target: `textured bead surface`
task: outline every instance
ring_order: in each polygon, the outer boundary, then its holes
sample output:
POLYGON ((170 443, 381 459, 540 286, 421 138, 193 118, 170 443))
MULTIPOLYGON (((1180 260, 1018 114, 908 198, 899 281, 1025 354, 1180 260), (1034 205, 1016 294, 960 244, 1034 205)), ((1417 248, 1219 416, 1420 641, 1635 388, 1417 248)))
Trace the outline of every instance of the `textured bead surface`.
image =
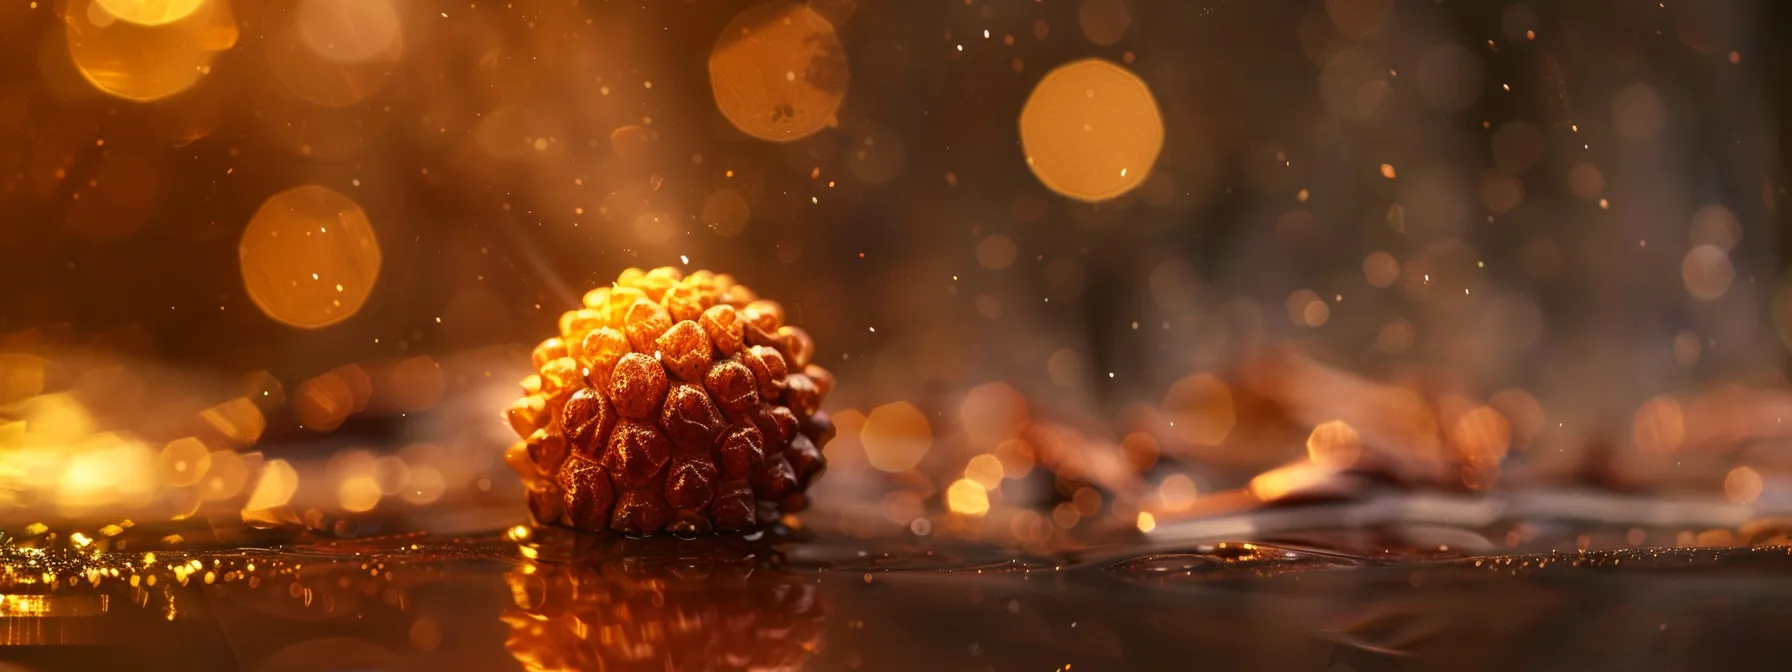
POLYGON ((524 396, 505 409, 505 419, 522 440, 505 454, 506 463, 525 477, 528 509, 538 523, 635 535, 750 531, 807 505, 803 492, 826 469, 821 447, 833 436, 833 425, 819 409, 835 380, 814 362, 816 344, 802 328, 787 324, 786 308, 751 291, 727 275, 659 268, 625 270, 614 285, 585 293, 581 308, 563 314, 557 333, 530 352, 536 373, 523 381, 524 396))

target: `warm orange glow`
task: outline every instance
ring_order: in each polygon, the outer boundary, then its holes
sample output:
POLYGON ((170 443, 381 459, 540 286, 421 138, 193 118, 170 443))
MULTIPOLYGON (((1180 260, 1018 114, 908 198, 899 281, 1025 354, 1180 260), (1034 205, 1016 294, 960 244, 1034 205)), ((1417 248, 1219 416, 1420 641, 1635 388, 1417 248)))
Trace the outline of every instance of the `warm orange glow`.
POLYGON ((1136 526, 1141 532, 1148 533, 1154 530, 1157 525, 1156 519, 1154 515, 1148 512, 1140 512, 1137 517, 1136 522, 1136 526))
POLYGON ((1006 477, 1012 479, 1023 478, 1029 474, 1036 463, 1034 452, 1030 444, 1017 438, 1002 442, 996 449, 995 456, 1000 460, 1006 477))
POLYGON ((1732 502, 1742 504, 1754 503, 1761 495, 1764 487, 1762 477, 1755 469, 1744 466, 1734 468, 1728 472, 1724 480, 1723 487, 1725 497, 1732 502))
POLYGON ((376 507, 383 496, 378 482, 371 476, 355 476, 344 480, 338 485, 337 492, 338 503, 346 510, 352 512, 366 512, 376 507))
POLYGON ((351 199, 321 186, 304 186, 271 196, 250 220, 239 245, 239 259, 246 288, 257 306, 272 319, 300 328, 319 328, 340 322, 358 311, 374 287, 380 269, 381 253, 367 217, 351 199))
POLYGON ((895 402, 873 408, 860 432, 860 438, 871 466, 883 471, 895 473, 913 469, 928 452, 933 442, 931 427, 924 414, 908 402, 895 402))
POLYGON ((733 126, 752 137, 779 142, 795 141, 837 124, 835 114, 848 90, 849 74, 845 52, 831 22, 805 4, 775 0, 747 8, 733 19, 718 38, 708 60, 711 87, 719 109, 733 126))
POLYGON ((201 419, 225 438, 239 445, 248 445, 257 442, 266 427, 266 420, 261 411, 250 399, 241 397, 207 409, 201 412, 201 419))
MULTIPOLYGON (((270 73, 287 91, 306 101, 331 108, 347 108, 368 99, 385 88, 398 68, 401 54, 396 39, 385 50, 349 60, 334 59, 307 43, 304 23, 297 26, 284 25, 277 27, 262 38, 263 51, 270 73)), ((369 0, 368 5, 380 4, 381 0, 369 0)), ((329 4, 340 4, 344 0, 332 0, 329 4)))
POLYGON ((44 391, 45 377, 45 361, 39 357, 23 354, 0 354, 0 404, 8 404, 40 394, 44 391))
POLYGON ((178 21, 191 15, 204 6, 208 0, 95 0, 95 4, 113 17, 132 23, 148 26, 160 25, 178 21))
POLYGON ((1028 404, 1020 392, 1006 382, 990 382, 978 386, 967 392, 960 406, 959 420, 967 433, 973 446, 986 450, 1004 441, 1018 436, 1029 420, 1028 404))
POLYGON ((196 484, 210 466, 209 451, 201 441, 192 437, 186 437, 169 442, 161 452, 159 459, 163 481, 170 486, 186 486, 196 484))
POLYGON ((1157 495, 1163 510, 1175 512, 1188 510, 1197 499, 1197 489, 1195 484, 1188 476, 1181 474, 1172 474, 1164 479, 1158 486, 1157 495))
POLYGON ((399 18, 391 0, 300 0, 292 17, 298 34, 307 47, 325 59, 342 63, 355 63, 375 58, 396 50, 400 37, 399 18))
POLYGON ((1481 465, 1496 465, 1502 461, 1508 452, 1511 444, 1511 424, 1496 410, 1488 406, 1478 406, 1460 415, 1450 430, 1450 437, 1463 461, 1481 465))
POLYGON ((257 482, 244 506, 245 511, 256 511, 269 509, 287 504, 298 489, 299 481, 298 474, 286 460, 272 460, 262 466, 257 482))
POLYGON ((201 499, 209 501, 224 500, 237 496, 247 483, 249 468, 241 456, 233 451, 214 451, 208 455, 209 467, 198 485, 201 499))
POLYGON ((1684 418, 1680 403, 1673 398, 1665 395, 1648 400, 1633 417, 1633 437, 1637 447, 1645 452, 1662 453, 1678 450, 1686 439, 1684 418))
POLYGON ((190 0, 172 2, 160 12, 142 0, 70 0, 64 12, 68 52, 77 71, 95 87, 108 94, 137 102, 165 98, 190 88, 209 72, 214 55, 235 46, 239 32, 229 3, 221 1, 199 2, 183 16, 175 16, 190 0), (127 17, 168 19, 154 26, 123 19, 107 9, 116 5, 127 17))
POLYGON ((984 488, 975 481, 968 479, 960 479, 949 486, 946 493, 948 507, 952 512, 965 515, 981 516, 987 513, 989 509, 989 503, 988 496, 984 488))
POLYGON ((966 466, 964 474, 965 478, 978 484, 987 490, 993 490, 1000 486, 1005 474, 1004 465, 998 457, 992 454, 981 454, 972 458, 966 466))
POLYGON ((1152 171, 1164 141, 1163 121, 1156 102, 1146 84, 1134 74, 1116 64, 1097 59, 1086 59, 1062 66, 1046 74, 1034 88, 1020 114, 1020 134, 1027 165, 1045 186, 1066 197, 1088 202, 1100 202, 1120 196, 1143 184, 1152 171))
POLYGON ((329 431, 335 429, 354 411, 356 404, 355 395, 347 378, 335 370, 302 382, 295 391, 292 401, 292 408, 301 425, 313 431, 329 431))
POLYGON ((1309 459, 1316 463, 1338 468, 1346 468, 1354 464, 1360 456, 1361 448, 1358 432, 1348 424, 1338 419, 1318 425, 1313 429, 1305 444, 1309 459))
POLYGON ((1248 485, 1248 491, 1260 501, 1269 502, 1277 501, 1297 493, 1308 490, 1332 477, 1336 472, 1333 468, 1313 462, 1298 462, 1267 471, 1251 479, 1248 485))
POLYGON ((1200 373, 1178 380, 1166 394, 1163 407, 1172 416, 1176 433, 1184 440, 1197 445, 1214 446, 1221 444, 1230 433, 1236 421, 1236 415, 1229 387, 1212 374, 1200 373))

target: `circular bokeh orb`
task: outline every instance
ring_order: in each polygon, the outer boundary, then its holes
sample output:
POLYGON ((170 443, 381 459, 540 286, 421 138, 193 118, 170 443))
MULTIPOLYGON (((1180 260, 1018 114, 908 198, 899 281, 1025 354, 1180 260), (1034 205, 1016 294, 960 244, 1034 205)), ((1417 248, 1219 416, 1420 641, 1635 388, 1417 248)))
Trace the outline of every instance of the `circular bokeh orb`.
POLYGON ((281 192, 267 199, 251 219, 239 243, 239 260, 246 288, 252 300, 268 317, 291 326, 313 330, 335 324, 357 313, 371 293, 380 271, 381 253, 371 225, 364 211, 352 199, 322 186, 308 185, 281 192))
POLYGON ((1145 82, 1129 71, 1106 60, 1088 59, 1064 65, 1044 75, 1027 99, 1019 118, 1021 142, 1029 168, 1046 187, 1064 196, 1086 202, 1111 200, 1140 186, 1148 177, 1164 142, 1164 125, 1158 106, 1145 82))
POLYGON ((720 110, 733 126, 752 137, 777 142, 788 142, 807 137, 837 123, 835 115, 848 89, 849 73, 846 56, 832 23, 805 4, 779 0, 750 7, 736 16, 722 32, 710 54, 708 66, 713 95, 720 110))
MULTIPOLYGON (((108 4, 128 5, 121 0, 103 4, 90 0, 70 0, 63 14, 69 56, 77 71, 93 86, 108 94, 135 102, 162 99, 191 88, 209 71, 215 54, 234 46, 239 35, 234 16, 227 2, 200 2, 185 14, 150 26, 114 15, 108 4)), ((162 15, 146 9, 137 16, 172 16, 172 11, 162 15)))

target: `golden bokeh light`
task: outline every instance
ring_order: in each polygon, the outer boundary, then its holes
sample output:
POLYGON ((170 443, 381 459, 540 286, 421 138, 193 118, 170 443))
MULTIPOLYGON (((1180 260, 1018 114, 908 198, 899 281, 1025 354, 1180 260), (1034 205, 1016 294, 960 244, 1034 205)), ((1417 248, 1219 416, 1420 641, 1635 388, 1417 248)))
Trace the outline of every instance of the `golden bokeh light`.
POLYGON ((59 447, 75 452, 56 482, 55 504, 63 513, 78 515, 111 506, 134 508, 142 506, 154 495, 156 488, 156 455, 147 447, 111 434, 97 434, 86 437, 76 444, 59 447))
POLYGON ((287 504, 296 492, 299 484, 299 477, 295 469, 285 460, 276 459, 263 465, 255 485, 248 500, 244 506, 245 510, 253 511, 269 509, 287 504))
POLYGON ((344 509, 351 512, 366 512, 376 507, 383 496, 379 483, 374 477, 362 475, 345 479, 339 484, 336 492, 339 505, 344 509))
POLYGON ((1029 421, 1029 406, 1023 394, 1007 383, 1000 381, 981 384, 967 392, 960 406, 960 422, 972 444, 979 449, 987 449, 1007 440, 1018 437, 1029 421))
POLYGON ((1148 512, 1140 512, 1137 517, 1136 522, 1136 526, 1141 532, 1148 533, 1153 531, 1157 525, 1156 520, 1154 515, 1148 512))
POLYGON ((95 0, 96 6, 118 19, 145 26, 155 26, 174 22, 190 16, 206 4, 207 0, 95 0))
POLYGON ((980 454, 970 460, 965 469, 964 478, 975 482, 986 490, 993 490, 999 487, 1005 475, 1005 468, 1000 458, 993 454, 980 454))
POLYGON ((247 398, 240 397, 206 409, 200 413, 200 418, 211 428, 226 439, 239 445, 248 445, 256 442, 266 428, 266 420, 259 407, 247 398))
POLYGON ((346 63, 360 62, 375 58, 397 49, 400 37, 399 17, 390 0, 301 0, 294 14, 294 22, 299 36, 312 51, 331 61, 346 63))
POLYGON ((283 191, 267 199, 247 225, 239 245, 239 260, 246 288, 252 300, 269 317, 290 326, 312 329, 333 325, 357 313, 372 291, 380 271, 381 253, 371 225, 362 209, 351 199, 325 187, 310 185, 283 191))
POLYGON ((354 411, 356 404, 355 395, 347 378, 337 371, 331 371, 303 382, 296 389, 292 401, 293 412, 302 426, 309 430, 323 432, 334 430, 354 411))
POLYGON ((949 509, 954 513, 973 516, 982 516, 988 512, 990 504, 986 490, 975 481, 967 478, 955 481, 947 489, 946 496, 949 509))
POLYGON ((1744 504, 1754 503, 1762 494, 1764 487, 1762 476, 1754 469, 1746 466, 1741 466, 1732 469, 1727 473, 1723 483, 1724 496, 1733 503, 1744 504))
MULTIPOLYGON (((134 101, 158 100, 189 89, 210 71, 214 55, 237 44, 238 28, 229 3, 219 0, 199 2, 187 14, 152 26, 124 19, 107 9, 109 5, 118 4, 127 16, 157 16, 153 3, 129 0, 113 0, 101 6, 96 0, 70 0, 63 13, 69 55, 77 71, 91 84, 107 94, 134 101)), ((177 11, 180 1, 169 3, 177 11)), ((161 16, 174 16, 172 9, 161 16)))
POLYGON ((1066 64, 1046 74, 1031 92, 1020 114, 1020 136, 1028 167, 1045 186, 1064 196, 1087 202, 1099 202, 1115 198, 1138 187, 1149 177, 1164 142, 1164 124, 1157 104, 1146 84, 1133 73, 1109 61, 1086 59, 1066 64))
POLYGON ((385 51, 350 61, 331 59, 306 43, 301 25, 285 25, 273 31, 263 39, 265 56, 269 70, 286 91, 308 102, 328 107, 343 108, 362 102, 385 88, 398 67, 401 54, 396 41, 385 51))
POLYGON ((233 451, 213 451, 208 455, 209 467, 199 483, 199 494, 203 500, 214 501, 230 499, 238 495, 246 484, 249 472, 249 468, 242 456, 233 451))
POLYGON ((1489 406, 1477 406, 1463 413, 1450 428, 1449 437, 1463 461, 1485 465, 1500 463, 1510 450, 1512 434, 1511 423, 1497 410, 1489 406))
POLYGON ((1306 442, 1306 447, 1309 459, 1316 463, 1338 468, 1346 468, 1352 466, 1360 456, 1361 446, 1358 432, 1347 423, 1341 420, 1335 420, 1319 424, 1313 429, 1306 442))
POLYGON ((187 486, 196 484, 210 466, 210 452, 202 442, 192 437, 185 437, 169 442, 163 449, 159 458, 162 478, 165 483, 172 486, 187 486))
POLYGON ((722 31, 708 59, 711 88, 720 111, 734 127, 753 137, 776 142, 789 142, 813 135, 826 127, 837 125, 835 115, 848 90, 849 72, 845 52, 832 24, 808 5, 776 0, 742 10, 722 31))
POLYGON ((1164 479, 1157 488, 1157 498, 1163 510, 1175 512, 1185 511, 1193 506, 1197 497, 1197 487, 1189 476, 1182 474, 1172 474, 1164 479))
POLYGON ((1229 387, 1212 374, 1199 373, 1178 380, 1166 393, 1163 407, 1172 417, 1175 431, 1184 441, 1201 446, 1218 446, 1227 438, 1236 423, 1236 414, 1229 387))
POLYGON ((860 431, 860 439, 866 454, 867 461, 876 469, 894 473, 913 469, 928 452, 933 442, 932 429, 925 415, 913 405, 906 402, 894 402, 873 408, 860 431))
POLYGON ((1001 463, 1004 471, 1004 476, 1009 479, 1018 479, 1026 477, 1032 470, 1036 463, 1034 452, 1031 445, 1021 439, 1013 439, 1004 442, 997 447, 994 454, 1001 463))

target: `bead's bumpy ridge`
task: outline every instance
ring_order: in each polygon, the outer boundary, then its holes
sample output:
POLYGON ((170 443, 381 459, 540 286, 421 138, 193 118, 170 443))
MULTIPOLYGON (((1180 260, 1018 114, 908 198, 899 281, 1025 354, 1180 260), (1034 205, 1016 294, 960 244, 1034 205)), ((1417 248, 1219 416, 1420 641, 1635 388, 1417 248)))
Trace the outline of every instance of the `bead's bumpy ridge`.
POLYGON ((783 306, 759 297, 727 275, 663 267, 647 271, 626 269, 612 286, 585 294, 582 308, 561 315, 558 335, 542 341, 531 354, 536 373, 522 381, 523 394, 503 415, 522 440, 511 446, 505 461, 525 478, 529 510, 536 523, 637 535, 751 531, 807 506, 806 490, 826 467, 821 449, 835 431, 820 405, 835 379, 813 361, 815 343, 803 329, 785 323, 783 306))

